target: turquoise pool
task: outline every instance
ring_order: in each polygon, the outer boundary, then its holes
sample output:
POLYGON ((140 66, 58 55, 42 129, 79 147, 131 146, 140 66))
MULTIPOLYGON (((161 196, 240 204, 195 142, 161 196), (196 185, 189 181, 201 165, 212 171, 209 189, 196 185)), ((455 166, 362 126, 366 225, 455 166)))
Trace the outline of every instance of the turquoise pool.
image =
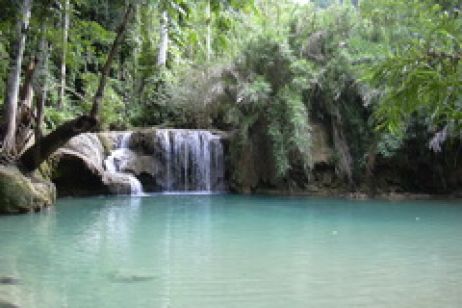
POLYGON ((359 201, 297 197, 278 197, 223 195, 156 195, 144 197, 106 197, 59 200, 56 207, 42 213, 23 216, 0 217, 0 276, 13 279, 0 284, 0 300, 24 307, 184 307, 189 308, 266 307, 462 307, 462 205, 456 202, 442 201, 401 202, 359 201))

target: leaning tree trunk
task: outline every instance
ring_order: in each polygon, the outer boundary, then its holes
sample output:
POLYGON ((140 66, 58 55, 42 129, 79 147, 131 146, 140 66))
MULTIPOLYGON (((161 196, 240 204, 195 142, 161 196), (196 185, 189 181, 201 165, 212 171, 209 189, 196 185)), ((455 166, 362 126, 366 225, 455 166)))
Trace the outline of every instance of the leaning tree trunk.
POLYGON ((62 23, 62 53, 61 57, 60 78, 60 89, 58 105, 57 104, 58 109, 62 109, 65 103, 65 99, 66 77, 66 57, 67 53, 68 37, 70 17, 70 5, 69 0, 65 0, 64 7, 62 23))
POLYGON ((4 136, 2 149, 5 154, 15 154, 16 150, 16 133, 17 123, 16 123, 18 104, 18 99, 20 83, 21 68, 22 64, 26 41, 26 36, 29 24, 31 14, 32 0, 24 0, 21 9, 21 19, 17 22, 16 37, 17 41, 13 45, 11 55, 11 59, 7 86, 7 90, 4 108, 4 113, 3 118, 6 125, 6 130, 4 136))
POLYGON ((110 70, 112 62, 116 54, 117 49, 122 42, 123 35, 126 31, 128 23, 132 15, 133 9, 133 5, 129 4, 121 24, 117 30, 117 34, 114 40, 105 64, 101 72, 98 88, 93 98, 93 103, 91 111, 89 115, 83 115, 66 122, 61 125, 48 135, 44 137, 30 148, 24 152, 20 159, 20 162, 24 170, 30 172, 35 170, 59 148, 69 141, 73 136, 93 130, 99 123, 99 115, 105 87, 110 70))
POLYGON ((110 50, 105 64, 102 69, 98 87, 93 99, 92 110, 91 108, 90 116, 93 117, 99 121, 99 114, 101 107, 105 87, 107 82, 107 78, 110 72, 111 65, 113 60, 116 55, 119 45, 121 45, 124 33, 125 33, 128 23, 132 15, 134 8, 133 4, 129 4, 123 20, 121 24, 117 30, 117 35, 114 41, 110 50))

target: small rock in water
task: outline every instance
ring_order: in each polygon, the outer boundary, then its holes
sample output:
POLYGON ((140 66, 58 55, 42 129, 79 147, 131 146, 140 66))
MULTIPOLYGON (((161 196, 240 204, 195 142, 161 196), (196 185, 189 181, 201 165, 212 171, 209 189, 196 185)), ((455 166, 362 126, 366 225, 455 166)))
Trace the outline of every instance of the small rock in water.
POLYGON ((5 276, 7 277, 0 277, 0 284, 5 285, 15 285, 20 284, 20 280, 16 278, 12 277, 11 277, 5 276))
POLYGON ((0 301, 0 308, 19 308, 21 307, 17 305, 3 300, 1 298, 0 301))
POLYGON ((154 280, 156 277, 152 275, 136 274, 123 273, 115 272, 117 273, 112 273, 108 276, 112 282, 119 283, 130 283, 143 282, 147 281, 154 280))

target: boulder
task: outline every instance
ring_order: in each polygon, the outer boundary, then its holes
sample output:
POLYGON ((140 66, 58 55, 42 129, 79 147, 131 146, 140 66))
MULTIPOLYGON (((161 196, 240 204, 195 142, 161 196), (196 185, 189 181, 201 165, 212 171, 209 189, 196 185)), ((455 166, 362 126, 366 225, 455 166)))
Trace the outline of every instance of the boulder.
POLYGON ((128 149, 120 149, 114 150, 120 143, 125 133, 121 132, 106 132, 108 133, 90 134, 82 134, 73 138, 53 155, 53 165, 52 180, 56 185, 60 196, 80 196, 104 194, 130 194, 133 181, 133 177, 128 173, 139 174, 148 174, 151 179, 155 173, 153 167, 155 165, 152 157, 146 156, 139 156, 134 152, 128 149), (108 169, 105 163, 107 156, 111 151, 117 155, 112 154, 112 164, 117 165, 118 173, 108 169))
POLYGON ((0 213, 5 214, 15 214, 38 211, 53 204, 56 199, 56 190, 54 184, 34 175, 28 176, 24 175, 16 166, 0 166, 0 213))
POLYGON ((131 177, 129 174, 119 173, 108 172, 104 172, 102 176, 102 180, 104 184, 108 189, 108 192, 112 194, 130 194, 131 192, 131 177))
POLYGON ((154 177, 157 175, 162 167, 157 159, 156 160, 153 156, 141 155, 135 159, 127 161, 127 162, 122 171, 130 172, 136 175, 140 175, 146 173, 154 177))
POLYGON ((103 174, 104 172, 103 163, 105 156, 105 150, 100 140, 97 135, 88 133, 89 134, 82 134, 73 138, 62 148, 57 151, 52 157, 53 165, 52 180, 56 185, 60 196, 91 195, 108 193, 108 189, 103 180, 103 174))

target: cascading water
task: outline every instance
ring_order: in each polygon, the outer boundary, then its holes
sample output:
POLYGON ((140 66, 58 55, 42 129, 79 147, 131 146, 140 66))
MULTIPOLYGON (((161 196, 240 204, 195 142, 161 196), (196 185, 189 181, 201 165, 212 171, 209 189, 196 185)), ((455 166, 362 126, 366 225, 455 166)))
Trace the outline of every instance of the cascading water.
POLYGON ((131 195, 143 195, 143 188, 141 182, 132 174, 127 172, 123 172, 125 162, 127 162, 130 156, 134 155, 129 148, 129 144, 131 133, 124 133, 121 139, 117 148, 113 151, 112 151, 110 156, 108 156, 104 162, 107 171, 118 175, 122 177, 128 181, 130 185, 130 191, 131 195))
POLYGON ((224 152, 221 138, 209 131, 197 130, 165 129, 157 129, 155 135, 155 142, 158 146, 160 152, 158 156, 161 163, 164 167, 160 175, 162 186, 162 190, 169 192, 178 191, 201 191, 208 192, 225 190, 224 152))

